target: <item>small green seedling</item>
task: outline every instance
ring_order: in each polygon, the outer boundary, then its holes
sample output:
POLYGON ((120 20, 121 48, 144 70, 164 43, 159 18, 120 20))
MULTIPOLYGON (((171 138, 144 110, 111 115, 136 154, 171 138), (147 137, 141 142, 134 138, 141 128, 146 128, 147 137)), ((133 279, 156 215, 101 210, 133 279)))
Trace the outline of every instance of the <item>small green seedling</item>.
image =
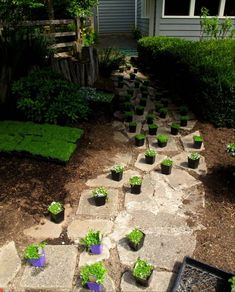
POLYGON ((228 280, 231 284, 231 292, 235 292, 235 276, 233 277, 228 280))
POLYGON ((124 113, 124 115, 126 118, 129 117, 133 116, 135 114, 131 111, 128 111, 124 113))
POLYGON ((55 202, 53 201, 48 208, 48 211, 53 214, 56 215, 63 211, 63 207, 61 203, 59 202, 55 202))
POLYGON ((136 136, 135 134, 135 139, 140 140, 144 140, 145 139, 145 135, 143 134, 137 134, 136 136))
POLYGON ((145 152, 145 156, 150 157, 155 157, 156 155, 156 151, 153 149, 147 149, 145 152))
POLYGON ((133 121, 129 123, 129 126, 137 126, 137 123, 133 121))
POLYGON ((154 129, 158 128, 158 125, 153 123, 154 124, 150 124, 148 125, 149 129, 154 129))
POLYGON ((163 160, 161 163, 161 165, 168 166, 169 167, 173 165, 173 161, 172 160, 168 158, 168 159, 163 160))
POLYGON ((129 182, 131 186, 137 185, 141 185, 142 183, 142 178, 138 176, 134 176, 130 178, 129 182))
POLYGON ((103 187, 100 187, 96 188, 93 192, 93 196, 96 197, 107 197, 108 195, 108 190, 107 192, 106 188, 103 187))
POLYGON ((192 160, 198 160, 200 158, 200 154, 196 152, 194 152, 190 154, 189 155, 188 157, 192 160))
POLYGON ((157 140, 161 143, 165 143, 168 142, 169 138, 167 135, 161 134, 157 136, 157 140))
POLYGON ((184 116, 180 116, 180 120, 183 121, 188 121, 189 120, 189 116, 185 115, 184 116))
POLYGON ((124 166, 119 164, 115 165, 114 165, 111 170, 117 173, 120 173, 124 171, 124 166))
POLYGON ((156 115, 154 113, 150 113, 146 116, 147 120, 148 118, 151 119, 155 119, 156 115))
POLYGON ((136 228, 134 230, 130 232, 127 236, 128 240, 129 240, 136 245, 138 245, 144 236, 144 233, 140 230, 136 228))
POLYGON ((150 276, 154 268, 153 266, 146 261, 139 258, 138 258, 134 265, 133 274, 133 276, 140 279, 147 280, 150 276))
POLYGON ((39 259, 42 255, 42 251, 46 244, 46 243, 42 242, 44 243, 35 244, 31 244, 27 246, 24 252, 24 258, 27 259, 39 259))
POLYGON ((101 244, 102 239, 102 235, 101 235, 100 231, 89 230, 87 234, 84 238, 80 240, 80 243, 85 246, 87 251, 89 251, 92 245, 97 245, 101 244))
POLYGON ((203 140, 202 136, 200 136, 194 135, 193 138, 194 142, 203 142, 203 140))
POLYGON ((178 129, 180 129, 180 125, 176 123, 172 123, 171 126, 171 128, 178 129))
POLYGON ((83 286, 87 284, 89 282, 95 282, 98 284, 103 284, 104 282, 107 271, 103 263, 102 262, 99 262, 81 267, 80 272, 81 281, 83 286))

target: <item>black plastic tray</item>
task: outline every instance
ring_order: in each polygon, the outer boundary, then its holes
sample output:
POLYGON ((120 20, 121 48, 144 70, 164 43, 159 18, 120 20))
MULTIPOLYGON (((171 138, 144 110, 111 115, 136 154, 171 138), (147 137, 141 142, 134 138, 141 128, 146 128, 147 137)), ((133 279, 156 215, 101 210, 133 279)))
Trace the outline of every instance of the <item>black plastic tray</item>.
POLYGON ((235 275, 226 272, 217 268, 204 263, 193 259, 189 257, 185 257, 174 286, 172 292, 231 292, 231 286, 228 280, 235 275))

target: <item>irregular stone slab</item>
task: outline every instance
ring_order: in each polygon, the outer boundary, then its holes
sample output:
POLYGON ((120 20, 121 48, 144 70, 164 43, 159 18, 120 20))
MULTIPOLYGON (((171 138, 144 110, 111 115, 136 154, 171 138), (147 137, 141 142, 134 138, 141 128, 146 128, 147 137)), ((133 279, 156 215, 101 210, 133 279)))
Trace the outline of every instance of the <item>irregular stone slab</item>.
POLYGON ((186 190, 188 191, 184 193, 182 203, 182 209, 188 213, 198 214, 198 215, 202 212, 205 207, 205 193, 204 188, 200 187, 193 187, 189 189, 186 190))
POLYGON ((83 266, 87 264, 92 264, 109 258, 110 255, 108 247, 104 244, 103 245, 103 249, 102 254, 92 255, 85 251, 80 254, 79 265, 79 267, 83 266))
POLYGON ((77 257, 78 252, 76 247, 71 245, 57 245, 51 246, 49 245, 45 247, 46 261, 46 266, 43 268, 37 268, 27 265, 24 271, 20 284, 24 289, 50 289, 53 291, 60 291, 64 289, 72 289, 73 285, 73 279, 76 265, 77 257))
MULTIPOLYGON (((180 121, 180 116, 181 116, 179 111, 175 110, 172 112, 172 116, 173 115, 175 121, 180 121)), ((195 120, 196 118, 196 117, 193 112, 190 112, 186 115, 189 117, 189 121, 191 120, 195 120)))
POLYGON ((193 136, 200 136, 200 132, 199 131, 195 131, 195 132, 183 137, 181 137, 181 140, 183 144, 184 148, 185 151, 190 152, 199 152, 205 150, 204 143, 202 143, 202 145, 200 149, 195 149, 193 145, 194 145, 193 138, 193 136))
POLYGON ((123 179, 120 181, 116 181, 112 180, 111 176, 111 172, 107 173, 109 174, 104 174, 97 177, 98 178, 88 180, 86 183, 87 186, 92 187, 99 187, 99 186, 115 188, 119 188, 123 186, 123 184, 127 183, 131 177, 135 175, 139 175, 138 172, 130 170, 128 170, 123 172, 123 179))
POLYGON ((127 143, 129 140, 124 134, 118 131, 114 131, 114 140, 121 143, 127 143))
POLYGON ((196 240, 195 236, 191 234, 169 235, 161 235, 147 234, 145 238, 144 245, 140 250, 135 252, 131 251, 125 239, 119 241, 117 247, 121 263, 130 267, 132 267, 134 263, 138 257, 145 259, 151 263, 158 268, 165 269, 173 271, 176 262, 182 262, 185 255, 192 256, 196 245, 196 240))
POLYGON ((108 189, 109 197, 109 198, 105 205, 101 206, 96 206, 94 200, 92 196, 92 190, 86 190, 82 192, 80 199, 78 208, 76 214, 79 215, 88 215, 96 217, 108 217, 108 218, 116 216, 118 212, 118 208, 119 200, 118 190, 112 189, 108 189))
POLYGON ((173 167, 172 172, 170 175, 165 175, 160 173, 160 171, 155 171, 151 173, 152 177, 155 178, 156 181, 160 181, 162 180, 168 183, 173 189, 177 190, 181 190, 192 187, 193 186, 201 184, 201 181, 200 181, 196 179, 187 172, 184 170, 173 167))
POLYGON ((150 283, 150 286, 146 288, 137 284, 136 283, 134 278, 131 273, 132 272, 125 272, 122 277, 121 284, 121 291, 124 292, 137 291, 160 292, 171 292, 172 290, 176 275, 175 273, 167 272, 159 272, 155 270, 153 273, 152 279, 150 283))
POLYGON ((111 159, 115 164, 119 164, 128 165, 131 163, 132 158, 132 154, 128 152, 129 153, 119 153, 115 155, 116 156, 111 159))
POLYGON ((142 153, 138 155, 137 161, 136 161, 134 166, 139 169, 145 172, 150 172, 152 170, 163 161, 166 157, 165 155, 160 155, 157 154, 155 159, 155 163, 153 164, 147 164, 145 161, 145 157, 144 153, 142 153))
MULTIPOLYGON (((107 275, 104 282, 103 289, 102 291, 107 292, 115 292, 119 290, 115 287, 114 281, 111 278, 111 277, 107 275)), ((79 279, 77 286, 79 287, 77 287, 72 291, 75 292, 86 292, 90 290, 83 288, 82 287, 82 286, 80 282, 80 281, 79 279)))
POLYGON ((187 170, 192 171, 200 175, 206 175, 207 171, 207 167, 206 164, 205 159, 202 155, 200 158, 199 166, 197 169, 193 169, 188 167, 188 157, 189 153, 183 152, 177 155, 172 158, 174 162, 174 166, 175 165, 179 167, 187 170))
POLYGON ((151 146, 151 147, 156 149, 158 153, 159 152, 175 152, 180 151, 180 149, 176 142, 175 138, 171 137, 170 136, 166 147, 160 148, 162 147, 159 147, 157 142, 156 137, 152 136, 147 136, 149 137, 148 140, 149 138, 149 143, 151 146))
POLYGON ((82 220, 79 219, 72 221, 72 223, 68 226, 67 231, 68 237, 72 240, 76 240, 85 237, 89 230, 99 230, 103 236, 107 235, 112 232, 112 229, 114 224, 112 221, 99 219, 87 220, 82 220))
POLYGON ((12 241, 5 245, 0 248, 0 287, 2 288, 6 288, 8 284, 12 281, 20 269, 21 267, 21 260, 18 255, 15 245, 14 241, 12 241))
POLYGON ((116 130, 120 130, 120 131, 125 129, 125 127, 123 123, 124 122, 117 121, 113 121, 112 123, 112 127, 116 129, 116 130))

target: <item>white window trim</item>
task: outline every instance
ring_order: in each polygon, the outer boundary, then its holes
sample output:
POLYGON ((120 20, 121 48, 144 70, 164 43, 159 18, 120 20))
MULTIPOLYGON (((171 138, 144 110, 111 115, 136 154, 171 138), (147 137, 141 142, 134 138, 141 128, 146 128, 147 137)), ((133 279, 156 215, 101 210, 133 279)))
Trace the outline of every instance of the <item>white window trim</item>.
POLYGON ((148 0, 141 0, 141 18, 144 19, 149 19, 149 16, 147 16, 142 12, 146 12, 146 1, 148 0), (144 7, 145 5, 145 9, 144 7))
MULTIPOLYGON (((183 16, 176 15, 178 16, 170 15, 168 16, 164 15, 165 7, 165 0, 163 0, 162 11, 162 18, 166 18, 173 19, 173 18, 180 19, 200 19, 200 16, 194 16, 194 13, 196 0, 190 0, 190 4, 189 15, 184 16, 182 15, 183 16)), ((218 18, 223 19, 228 18, 235 19, 235 16, 224 16, 224 12, 225 8, 226 0, 220 0, 218 15, 218 18)), ((210 18, 215 17, 213 16, 207 16, 210 18)))

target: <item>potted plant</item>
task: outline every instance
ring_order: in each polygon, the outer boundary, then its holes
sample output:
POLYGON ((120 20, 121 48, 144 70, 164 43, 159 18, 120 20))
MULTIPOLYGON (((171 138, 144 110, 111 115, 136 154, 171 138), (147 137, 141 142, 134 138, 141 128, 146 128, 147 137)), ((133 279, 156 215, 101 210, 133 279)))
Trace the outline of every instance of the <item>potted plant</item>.
POLYGON ((134 194, 140 194, 141 192, 142 178, 138 176, 134 176, 130 178, 129 182, 131 186, 131 193, 134 194))
POLYGON ((145 107, 147 103, 147 99, 145 98, 141 98, 140 101, 139 105, 145 107))
POLYGON ((133 69, 135 74, 139 73, 138 72, 138 68, 135 68, 133 69))
POLYGON ((124 82, 120 82, 119 80, 118 84, 118 88, 123 88, 124 86, 124 82))
POLYGON ((195 136, 193 136, 194 144, 194 148, 199 149, 201 148, 203 140, 202 136, 193 135, 195 136))
POLYGON ((162 174, 168 175, 171 174, 172 167, 173 165, 173 161, 170 159, 168 158, 164 160, 161 163, 161 170, 162 174))
POLYGON ((134 84, 134 88, 139 88, 140 86, 140 82, 139 81, 135 81, 134 84))
POLYGON ((144 242, 145 236, 145 235, 140 229, 136 228, 130 232, 126 237, 127 237, 128 244, 132 250, 137 251, 142 247, 144 242))
POLYGON ((147 149, 145 152, 145 162, 148 164, 153 164, 155 162, 156 152, 154 149, 147 149))
POLYGON ((102 239, 102 235, 101 235, 100 231, 89 230, 85 238, 81 239, 80 242, 83 246, 84 245, 87 251, 93 254, 101 254, 102 252, 102 247, 101 243, 102 239))
POLYGON ((233 277, 229 279, 229 283, 231 283, 231 292, 235 292, 235 276, 233 276, 233 277))
POLYGON ((181 106, 179 112, 180 110, 180 115, 183 116, 187 115, 188 113, 188 107, 184 105, 181 106))
POLYGON ((181 116, 180 119, 180 126, 184 127, 187 126, 188 120, 189 118, 186 114, 185 116, 181 116))
POLYGON ((148 91, 148 90, 147 86, 143 85, 140 87, 141 94, 142 93, 148 91))
POLYGON ((103 291, 102 290, 102 286, 105 280, 105 278, 107 271, 103 263, 102 262, 99 262, 81 267, 80 272, 80 276, 82 285, 92 291, 99 292, 103 291))
POLYGON ((64 210, 63 205, 59 202, 55 202, 53 201, 48 208, 48 211, 50 215, 50 220, 53 222, 58 224, 59 223, 63 221, 64 219, 64 210))
POLYGON ((132 121, 132 122, 129 123, 129 132, 131 133, 135 133, 136 131, 137 123, 132 121))
POLYGON ((108 197, 108 191, 103 187, 99 187, 97 188, 93 191, 93 195, 95 202, 96 206, 100 206, 105 205, 106 202, 108 197))
POLYGON ((131 64, 127 64, 126 66, 127 70, 130 70, 131 68, 131 64))
POLYGON ((132 103, 127 101, 128 102, 124 102, 123 105, 123 107, 125 111, 132 111, 133 107, 133 104, 132 103))
POLYGON ((24 257, 32 266, 39 267, 44 267, 46 261, 44 248, 46 244, 47 243, 41 243, 37 244, 32 244, 28 245, 24 251, 24 257))
POLYGON ((119 75, 118 78, 118 82, 123 82, 124 80, 124 76, 123 75, 119 75))
POLYGON ((138 258, 134 265, 134 267, 132 273, 132 274, 135 279, 137 283, 145 287, 148 287, 150 283, 152 274, 154 269, 154 267, 146 261, 139 258, 138 258))
POLYGON ((155 111, 158 112, 159 112, 160 109, 165 107, 164 106, 161 102, 156 102, 155 105, 155 111))
POLYGON ((145 139, 145 135, 140 133, 140 134, 135 135, 135 146, 139 147, 144 145, 145 139))
POLYGON ((158 125, 153 123, 153 124, 148 125, 149 133, 149 135, 156 135, 158 127, 158 125))
POLYGON ((172 123, 171 126, 171 134, 173 135, 177 135, 179 133, 180 125, 176 123, 172 123))
POLYGON ((136 114, 139 115, 143 115, 144 113, 144 107, 142 106, 137 106, 136 109, 136 114))
POLYGON ((144 80, 143 83, 143 85, 147 87, 148 85, 149 87, 150 81, 148 80, 144 80))
POLYGON ((147 124, 153 124, 154 120, 156 116, 154 113, 149 113, 146 118, 147 120, 147 124))
POLYGON ((133 119, 133 115, 135 114, 131 111, 127 111, 125 112, 124 113, 124 117, 126 122, 131 122, 133 119))
POLYGON ((130 102, 132 98, 133 97, 129 94, 127 94, 124 96, 124 100, 127 102, 130 102))
POLYGON ((166 118, 167 112, 168 114, 168 109, 166 108, 161 108, 160 110, 159 108, 160 118, 166 118))
POLYGON ((162 148, 167 146, 167 143, 169 139, 167 135, 161 134, 157 136, 158 146, 162 148))
POLYGON ((166 107, 164 108, 168 107, 169 101, 167 98, 163 98, 160 100, 163 105, 163 107, 166 107))
POLYGON ((189 154, 188 159, 188 167, 194 169, 198 168, 200 159, 200 154, 196 152, 192 152, 194 153, 189 154))
POLYGON ((119 164, 115 165, 114 165, 111 170, 111 175, 113 180, 115 181, 119 181, 121 180, 123 176, 124 166, 123 166, 119 164))
POLYGON ((127 89, 128 96, 129 95, 133 96, 134 90, 131 88, 127 89))
POLYGON ((130 73, 130 80, 133 81, 135 80, 136 76, 136 74, 132 73, 130 73))

